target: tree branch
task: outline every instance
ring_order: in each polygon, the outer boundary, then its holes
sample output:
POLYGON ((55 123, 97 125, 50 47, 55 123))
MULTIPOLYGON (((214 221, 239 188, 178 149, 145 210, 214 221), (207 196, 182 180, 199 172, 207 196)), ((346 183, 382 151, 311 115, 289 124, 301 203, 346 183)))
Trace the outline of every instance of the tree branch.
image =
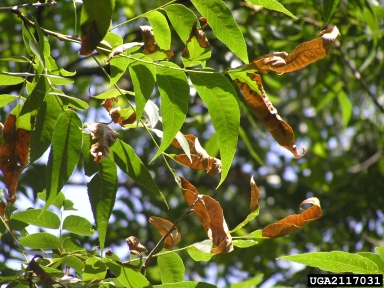
POLYGON ((34 3, 29 3, 18 5, 11 7, 0 7, 0 12, 4 11, 5 12, 13 12, 14 14, 14 11, 20 9, 18 8, 34 7, 38 7, 49 6, 53 4, 56 4, 57 2, 53 0, 52 0, 47 3, 42 3, 38 2, 34 3))

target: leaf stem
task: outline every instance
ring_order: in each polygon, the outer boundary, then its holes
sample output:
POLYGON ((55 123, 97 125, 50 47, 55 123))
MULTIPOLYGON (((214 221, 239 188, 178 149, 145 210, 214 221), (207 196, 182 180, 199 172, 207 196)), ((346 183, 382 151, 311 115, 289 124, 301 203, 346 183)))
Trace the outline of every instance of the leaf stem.
POLYGON ((174 222, 173 226, 169 229, 167 233, 163 235, 163 236, 151 251, 148 255, 141 269, 141 274, 145 274, 146 267, 147 267, 149 262, 165 239, 172 233, 172 231, 176 229, 177 224, 183 220, 185 218, 192 212, 193 212, 193 208, 200 199, 200 197, 197 197, 188 210, 178 219, 174 222))

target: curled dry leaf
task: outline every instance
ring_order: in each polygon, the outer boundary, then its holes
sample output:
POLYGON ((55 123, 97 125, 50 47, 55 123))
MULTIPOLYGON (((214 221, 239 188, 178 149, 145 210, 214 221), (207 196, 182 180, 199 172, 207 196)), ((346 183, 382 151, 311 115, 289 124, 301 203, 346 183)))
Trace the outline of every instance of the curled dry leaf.
MULTIPOLYGON (((184 135, 187 140, 190 148, 191 156, 191 161, 186 154, 181 154, 175 155, 173 159, 182 164, 190 168, 200 170, 206 170, 207 173, 212 176, 216 175, 221 172, 222 169, 221 160, 214 157, 209 156, 205 149, 201 146, 199 142, 197 137, 191 134, 184 135)), ((175 137, 171 144, 178 148, 181 148, 181 146, 175 137)))
MULTIPOLYGON (((204 23, 203 29, 207 25, 207 21, 206 18, 202 17, 200 19, 196 19, 192 27, 189 37, 186 42, 187 42, 187 44, 193 40, 195 38, 201 48, 207 48, 211 47, 211 46, 207 38, 205 33, 202 30, 202 29, 198 29, 197 26, 199 20, 204 23)), ((182 53, 182 57, 188 57, 189 53, 188 46, 186 45, 182 53)))
POLYGON ((259 205, 258 201, 260 197, 260 191, 257 185, 252 176, 251 179, 250 183, 251 187, 251 196, 250 207, 250 211, 251 213, 256 210, 259 206, 259 205))
POLYGON ((291 54, 287 54, 286 52, 279 52, 266 55, 255 59, 248 66, 248 68, 255 69, 263 73, 267 73, 270 71, 274 71, 280 74, 287 73, 299 70, 310 64, 319 60, 326 56, 328 54, 331 47, 334 42, 340 34, 337 27, 333 26, 321 32, 320 31, 321 37, 301 44, 295 48, 291 54))
MULTIPOLYGON (((281 146, 291 151, 296 158, 299 158, 303 156, 298 154, 296 148, 294 133, 292 129, 278 114, 276 108, 272 104, 268 98, 267 94, 265 92, 262 84, 260 75, 255 73, 247 73, 247 75, 251 80, 255 81, 261 93, 261 96, 258 91, 253 90, 247 83, 243 83, 238 80, 235 80, 246 100, 246 101, 252 112, 254 114, 261 120, 278 143, 281 146)), ((303 148, 303 155, 305 151, 303 148)))
POLYGON ((301 206, 305 204, 314 204, 310 208, 306 209, 303 213, 291 215, 275 223, 269 225, 265 227, 262 231, 262 237, 268 237, 273 238, 285 236, 294 232, 300 229, 305 226, 312 221, 318 219, 322 216, 322 212, 318 198, 312 197, 304 201, 299 205, 301 206))
POLYGON ((106 59, 106 64, 108 64, 114 56, 118 55, 126 51, 127 50, 134 50, 143 46, 144 46, 144 43, 140 42, 132 42, 130 43, 126 43, 115 47, 109 55, 107 61, 106 59))
POLYGON ((209 196, 199 194, 197 190, 189 181, 184 178, 180 177, 180 183, 183 195, 188 205, 191 206, 199 196, 200 198, 193 207, 194 212, 201 222, 209 237, 215 246, 211 249, 211 253, 217 254, 224 253, 230 253, 233 249, 232 239, 227 224, 224 218, 223 211, 219 203, 209 196))
MULTIPOLYGON (((60 283, 53 280, 49 274, 42 268, 40 266, 35 260, 37 258, 42 258, 41 256, 37 255, 32 258, 32 259, 29 263, 26 269, 26 271, 30 271, 34 273, 43 283, 52 287, 53 287, 54 284, 59 284, 60 286, 60 283)), ((26 275, 30 275, 30 278, 28 279, 30 283, 30 287, 33 287, 32 274, 33 273, 26 273, 26 275)))
POLYGON ((181 239, 181 235, 178 231, 177 227, 176 226, 175 228, 173 223, 165 219, 159 217, 153 216, 151 216, 149 220, 150 223, 158 230, 162 237, 166 234, 173 228, 173 230, 166 238, 164 242, 164 246, 167 250, 171 248, 175 245, 179 243, 181 239))
POLYGON ((95 162, 101 162, 103 158, 108 157, 109 153, 109 148, 113 145, 117 138, 118 138, 119 134, 107 125, 100 123, 93 123, 87 124, 93 140, 97 143, 95 143, 91 146, 91 153, 95 158, 95 162))
POLYGON ((118 102, 117 98, 110 98, 104 100, 101 105, 102 106, 108 111, 111 117, 111 121, 114 123, 117 123, 124 128, 124 125, 129 124, 135 123, 136 121, 136 112, 131 108, 121 109, 121 107, 113 107, 113 102, 118 102))
POLYGON ((129 236, 131 237, 126 238, 126 241, 128 245, 129 249, 132 252, 130 253, 138 254, 136 255, 147 252, 147 250, 140 242, 138 238, 134 236, 129 236))
POLYGON ((140 30, 141 30, 144 42, 144 49, 143 53, 146 55, 152 54, 157 52, 161 52, 165 53, 164 61, 165 60, 171 58, 174 54, 171 50, 167 50, 161 49, 158 45, 155 40, 154 34, 151 26, 140 26, 140 30))
POLYGON ((79 52, 79 55, 88 56, 90 56, 100 42, 103 38, 104 37, 100 32, 95 21, 91 21, 93 22, 86 23, 82 25, 81 26, 82 35, 81 38, 81 48, 79 52))
POLYGON ((30 137, 30 131, 20 128, 16 128, 17 116, 10 114, 7 118, 4 125, 3 132, 4 141, 0 148, 0 169, 4 176, 5 183, 8 189, 8 194, 7 201, 13 203, 16 201, 16 190, 18 186, 18 179, 28 160, 30 137))
POLYGON ((108 98, 110 99, 106 99, 102 102, 101 106, 105 108, 109 113, 112 108, 113 110, 113 102, 115 101, 117 104, 118 100, 117 98, 108 98))

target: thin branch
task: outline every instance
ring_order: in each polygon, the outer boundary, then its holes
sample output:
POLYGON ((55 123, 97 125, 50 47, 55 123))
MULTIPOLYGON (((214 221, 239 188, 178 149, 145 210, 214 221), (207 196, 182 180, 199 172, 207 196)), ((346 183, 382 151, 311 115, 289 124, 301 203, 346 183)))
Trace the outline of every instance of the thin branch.
POLYGON ((145 275, 144 274, 149 262, 156 252, 160 246, 171 233, 175 230, 178 223, 180 222, 192 212, 193 212, 193 208, 200 199, 200 197, 197 197, 190 207, 173 225, 168 231, 159 241, 148 255, 141 269, 141 274, 145 275))
POLYGON ((35 7, 39 7, 48 6, 58 3, 55 1, 51 1, 47 3, 42 3, 38 2, 34 3, 29 3, 18 5, 11 7, 0 7, 0 12, 4 11, 5 12, 15 12, 13 11, 20 9, 18 8, 35 7))

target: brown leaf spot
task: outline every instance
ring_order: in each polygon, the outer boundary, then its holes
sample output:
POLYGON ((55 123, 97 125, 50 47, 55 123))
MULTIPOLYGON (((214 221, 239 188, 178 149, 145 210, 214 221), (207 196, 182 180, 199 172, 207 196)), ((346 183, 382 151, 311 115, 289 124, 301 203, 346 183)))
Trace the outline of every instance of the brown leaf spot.
POLYGON ((101 35, 98 29, 95 21, 94 21, 81 25, 82 36, 81 37, 81 48, 79 52, 79 55, 88 56, 90 56, 92 53, 96 48, 103 38, 103 35, 101 35))
MULTIPOLYGON (((205 28, 206 26, 206 18, 201 17, 200 19, 196 19, 192 27, 189 37, 186 42, 188 42, 187 43, 191 41, 193 37, 195 37, 201 48, 207 48, 211 47, 211 46, 207 38, 205 33, 200 29, 197 28, 197 24, 199 20, 203 22, 205 25, 202 27, 205 28)), ((189 55, 189 51, 186 44, 181 56, 187 58, 189 55)))
POLYGON ((147 252, 147 250, 140 242, 138 238, 134 236, 129 236, 131 237, 126 238, 126 241, 128 245, 130 251, 134 253, 134 254, 138 254, 147 252))
POLYGON ((251 187, 251 194, 250 207, 250 211, 251 213, 256 210, 259 206, 258 199, 259 201, 260 195, 260 191, 257 185, 252 176, 250 183, 251 187))
POLYGON ((157 43, 156 43, 154 34, 151 26, 140 26, 140 30, 141 30, 144 42, 144 49, 143 54, 145 55, 152 54, 156 52, 160 51, 166 54, 166 58, 163 60, 171 58, 174 54, 171 50, 165 50, 160 48, 157 43))
POLYGON ((292 152, 295 157, 299 158, 303 156, 305 152, 304 148, 302 156, 298 154, 296 148, 294 133, 291 127, 278 115, 276 110, 268 98, 263 88, 260 75, 255 73, 246 73, 252 80, 256 82, 261 93, 261 95, 256 91, 252 90, 250 86, 246 83, 243 83, 237 80, 235 80, 245 98, 248 105, 253 113, 261 120, 278 143, 281 146, 292 152))
POLYGON ((262 232, 263 237, 268 237, 273 238, 285 236, 294 232, 300 229, 308 224, 313 221, 320 218, 322 216, 322 212, 319 200, 315 197, 305 200, 300 204, 303 205, 309 203, 314 204, 302 213, 298 214, 291 215, 275 223, 269 225, 264 228, 262 232))
MULTIPOLYGON (((172 228, 173 227, 173 223, 165 219, 159 217, 153 216, 151 216, 149 220, 149 221, 158 231, 161 235, 162 236, 166 235, 172 228)), ((178 231, 177 227, 174 227, 173 231, 166 238, 164 244, 164 248, 168 249, 172 248, 175 245, 179 243, 181 239, 181 235, 178 231)))
POLYGON ((16 115, 9 114, 4 125, 3 133, 4 141, 0 149, 0 170, 2 171, 8 190, 9 197, 7 197, 7 201, 13 203, 16 201, 16 190, 18 186, 18 179, 28 160, 30 136, 30 131, 25 130, 20 128, 16 130, 16 115))
POLYGON ((103 158, 108 157, 109 153, 109 149, 113 144, 116 140, 118 138, 119 134, 108 126, 104 124, 98 123, 87 124, 93 139, 96 143, 91 146, 91 153, 95 158, 95 162, 101 162, 103 158))

